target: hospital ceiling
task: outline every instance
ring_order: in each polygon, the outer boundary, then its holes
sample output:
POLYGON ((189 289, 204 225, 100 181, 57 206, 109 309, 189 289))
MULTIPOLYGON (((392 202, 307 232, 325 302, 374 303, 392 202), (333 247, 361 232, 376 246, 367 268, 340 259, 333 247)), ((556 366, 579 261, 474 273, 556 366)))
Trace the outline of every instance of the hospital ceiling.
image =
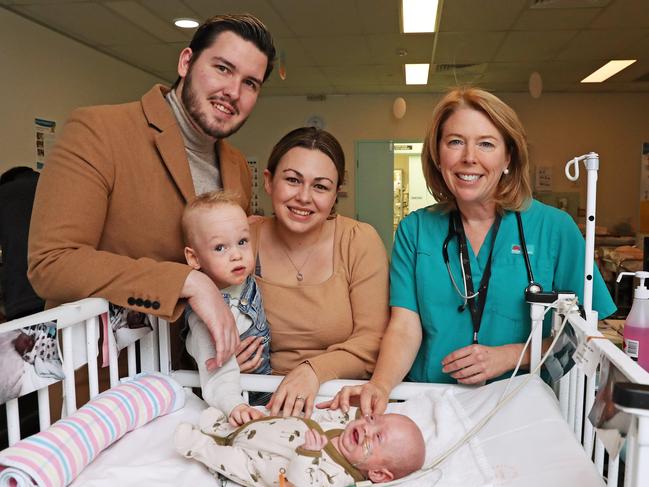
POLYGON ((202 20, 217 13, 250 12, 261 18, 272 31, 286 67, 286 80, 280 79, 276 69, 262 91, 266 95, 393 94, 441 92, 456 84, 473 84, 498 92, 523 92, 528 90, 528 81, 532 72, 541 73, 544 92, 649 92, 649 0, 440 0, 439 32, 432 34, 400 34, 400 0, 0 0, 0 6, 158 77, 167 84, 174 80, 178 53, 188 43, 193 31, 184 31, 172 25, 172 19, 190 16, 202 20), (611 59, 637 59, 636 63, 603 83, 582 85, 579 81, 611 59), (405 86, 403 64, 407 63, 432 63, 427 86, 405 86))

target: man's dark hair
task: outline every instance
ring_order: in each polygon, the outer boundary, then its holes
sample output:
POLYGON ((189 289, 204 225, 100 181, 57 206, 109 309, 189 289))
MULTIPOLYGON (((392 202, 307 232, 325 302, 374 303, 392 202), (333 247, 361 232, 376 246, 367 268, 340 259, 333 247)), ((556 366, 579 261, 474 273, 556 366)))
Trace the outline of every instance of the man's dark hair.
MULTIPOLYGON (((271 35, 266 26, 255 16, 248 14, 239 14, 235 15, 217 15, 206 20, 196 31, 188 47, 192 50, 190 65, 198 58, 202 51, 208 48, 212 45, 219 34, 229 31, 234 33, 243 39, 252 43, 267 57, 268 61, 263 81, 267 80, 273 70, 276 51, 271 35)), ((182 77, 178 77, 172 87, 174 90, 179 84, 182 77)))
POLYGON ((32 168, 25 166, 19 166, 12 168, 3 173, 0 177, 0 185, 10 182, 25 174, 35 172, 32 168))

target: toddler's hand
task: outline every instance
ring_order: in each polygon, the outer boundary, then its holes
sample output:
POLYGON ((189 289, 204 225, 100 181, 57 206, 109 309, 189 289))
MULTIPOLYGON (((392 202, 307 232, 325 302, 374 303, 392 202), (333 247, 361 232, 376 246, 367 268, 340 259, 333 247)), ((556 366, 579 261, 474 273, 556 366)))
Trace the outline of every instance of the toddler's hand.
POLYGON ((244 403, 237 406, 232 410, 229 416, 229 423, 233 426, 237 427, 242 425, 254 419, 262 418, 264 415, 261 411, 250 406, 244 403))
POLYGON ((308 429, 305 434, 305 441, 301 448, 312 451, 320 451, 324 448, 328 441, 327 437, 319 432, 313 429, 308 429))

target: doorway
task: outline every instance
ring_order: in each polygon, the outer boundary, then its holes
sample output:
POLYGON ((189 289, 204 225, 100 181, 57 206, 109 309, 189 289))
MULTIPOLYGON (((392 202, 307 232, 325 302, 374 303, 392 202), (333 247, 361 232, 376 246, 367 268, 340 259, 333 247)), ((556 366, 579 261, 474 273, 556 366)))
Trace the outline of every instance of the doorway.
POLYGON ((419 141, 356 141, 356 219, 372 224, 382 239, 389 255, 392 248, 394 233, 400 221, 412 211, 435 203, 434 199, 427 189, 421 166, 421 152, 423 144, 419 141))

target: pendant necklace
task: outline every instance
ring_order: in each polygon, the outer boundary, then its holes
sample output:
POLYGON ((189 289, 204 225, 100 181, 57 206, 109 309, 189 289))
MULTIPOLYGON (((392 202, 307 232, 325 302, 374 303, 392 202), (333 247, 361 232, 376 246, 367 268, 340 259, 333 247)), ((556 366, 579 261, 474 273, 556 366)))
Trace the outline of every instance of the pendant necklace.
POLYGON ((324 222, 320 229, 318 236, 306 258, 302 264, 298 267, 293 260, 290 255, 288 248, 281 238, 278 238, 281 244, 282 249, 290 262, 294 268, 296 272, 295 278, 296 276, 297 281, 302 282, 304 277, 301 271, 305 266, 315 251, 316 245, 319 241, 324 227, 324 222))

